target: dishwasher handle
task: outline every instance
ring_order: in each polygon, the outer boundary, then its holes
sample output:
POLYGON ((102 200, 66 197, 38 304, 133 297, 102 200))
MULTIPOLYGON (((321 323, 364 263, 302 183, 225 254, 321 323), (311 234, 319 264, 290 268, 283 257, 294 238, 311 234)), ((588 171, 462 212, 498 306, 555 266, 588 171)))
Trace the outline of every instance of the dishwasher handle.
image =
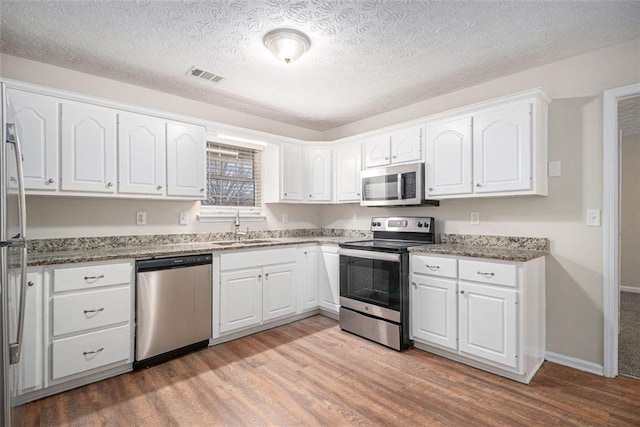
POLYGON ((136 263, 136 270, 138 273, 148 271, 153 271, 178 268, 183 268, 201 265, 208 265, 212 264, 212 254, 207 254, 205 255, 193 255, 165 258, 160 258, 138 261, 136 263))

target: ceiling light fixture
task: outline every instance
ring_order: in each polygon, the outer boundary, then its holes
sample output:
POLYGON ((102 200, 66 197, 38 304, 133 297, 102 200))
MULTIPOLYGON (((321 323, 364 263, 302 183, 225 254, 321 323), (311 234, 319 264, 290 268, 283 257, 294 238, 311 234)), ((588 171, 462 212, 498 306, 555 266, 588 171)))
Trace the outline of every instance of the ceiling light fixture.
POLYGON ((287 63, 291 63, 301 57, 310 47, 310 39, 303 33, 293 29, 276 29, 266 34, 263 40, 264 44, 273 54, 277 58, 287 63))

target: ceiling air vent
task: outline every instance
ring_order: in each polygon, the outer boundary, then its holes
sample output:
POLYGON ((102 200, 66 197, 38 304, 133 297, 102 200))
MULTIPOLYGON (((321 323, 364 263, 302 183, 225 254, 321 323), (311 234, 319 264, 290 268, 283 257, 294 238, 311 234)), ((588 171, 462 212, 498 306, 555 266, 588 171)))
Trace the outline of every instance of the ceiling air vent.
POLYGON ((217 83, 221 81, 223 77, 209 71, 204 70, 198 68, 194 66, 186 74, 203 79, 212 82, 217 83))

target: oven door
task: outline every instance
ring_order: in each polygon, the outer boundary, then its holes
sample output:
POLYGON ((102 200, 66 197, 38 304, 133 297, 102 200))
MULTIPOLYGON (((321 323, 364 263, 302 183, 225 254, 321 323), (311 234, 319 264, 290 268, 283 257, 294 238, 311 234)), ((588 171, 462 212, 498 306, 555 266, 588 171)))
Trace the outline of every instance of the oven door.
POLYGON ((401 297, 401 254, 372 251, 347 249, 340 248, 340 298, 342 306, 400 323, 401 297))

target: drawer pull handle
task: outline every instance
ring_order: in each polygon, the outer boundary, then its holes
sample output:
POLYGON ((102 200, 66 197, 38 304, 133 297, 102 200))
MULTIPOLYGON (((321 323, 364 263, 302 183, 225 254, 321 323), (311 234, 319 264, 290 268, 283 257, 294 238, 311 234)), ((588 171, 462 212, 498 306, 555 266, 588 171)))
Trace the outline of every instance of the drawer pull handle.
POLYGON ((88 281, 89 280, 97 280, 101 279, 105 277, 103 273, 102 275, 96 276, 84 276, 84 280, 88 281))
POLYGON ((492 272, 485 272, 477 271, 477 274, 482 276, 485 277, 493 277, 495 274, 492 272))
POLYGON ((425 264, 426 267, 430 269, 436 271, 434 270, 439 270, 440 268, 440 266, 438 265, 433 265, 425 264))
POLYGON ((102 347, 98 349, 93 351, 84 351, 83 354, 84 356, 97 354, 103 351, 104 349, 104 347, 102 347))
POLYGON ((100 307, 102 308, 96 309, 84 310, 84 314, 94 313, 98 313, 104 311, 104 307, 100 307))

